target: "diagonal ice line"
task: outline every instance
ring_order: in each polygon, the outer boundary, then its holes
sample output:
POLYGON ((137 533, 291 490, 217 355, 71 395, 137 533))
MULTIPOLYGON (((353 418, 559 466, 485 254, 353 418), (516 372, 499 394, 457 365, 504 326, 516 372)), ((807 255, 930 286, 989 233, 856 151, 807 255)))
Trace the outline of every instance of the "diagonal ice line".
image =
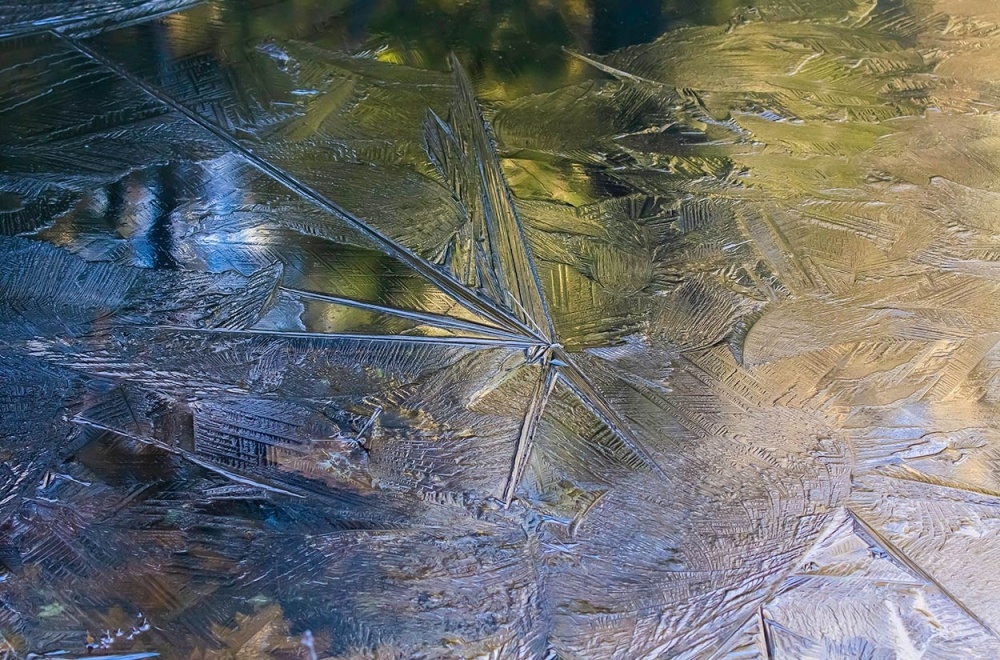
MULTIPOLYGON (((563 52, 572 57, 616 79, 636 84, 654 88, 670 102, 676 104, 684 105, 687 100, 686 94, 682 94, 674 87, 666 83, 634 74, 607 64, 567 48, 563 47, 563 52)), ((696 97, 697 119, 706 123, 724 128, 736 133, 749 136, 749 132, 731 121, 722 121, 712 118, 705 108, 702 101, 696 97)))
POLYGON ((150 329, 223 336, 259 336, 277 338, 304 339, 318 340, 398 343, 482 347, 496 347, 520 349, 534 348, 539 346, 538 341, 531 338, 513 337, 509 339, 485 337, 446 336, 442 337, 418 335, 343 333, 331 333, 300 331, 282 331, 254 329, 203 328, 165 325, 149 326, 150 329))
POLYGON ((921 472, 907 465, 888 465, 872 470, 872 473, 894 480, 913 482, 937 489, 944 489, 957 491, 967 494, 977 495, 983 498, 1000 499, 1000 491, 990 489, 959 481, 921 472))
POLYGON ((97 8, 81 9, 78 13, 37 20, 26 23, 17 23, 4 27, 0 27, 0 39, 31 37, 57 30, 72 30, 76 28, 95 28, 108 19, 114 19, 114 25, 116 29, 138 21, 144 21, 186 9, 204 1, 202 0, 173 0, 170 5, 146 12, 139 7, 128 8, 119 5, 97 8), (129 15, 129 20, 121 21, 117 20, 122 14, 129 15))
POLYGON ((584 371, 579 368, 562 349, 556 349, 557 358, 564 366, 559 371, 559 376, 586 406, 636 454, 644 463, 661 477, 667 478, 667 474, 648 451, 626 422, 591 381, 584 371))
POLYGON ((281 290, 301 298, 341 305, 377 312, 425 324, 434 327, 468 331, 504 340, 522 340, 522 336, 504 332, 493 327, 438 314, 408 310, 361 301, 350 298, 280 286, 281 290))
POLYGON ((116 434, 144 444, 154 446, 169 453, 179 456, 188 461, 235 482, 278 494, 305 499, 305 495, 288 490, 279 486, 272 485, 258 479, 254 479, 232 472, 201 458, 195 454, 182 448, 151 438, 128 432, 122 429, 117 429, 91 420, 77 414, 71 421, 77 424, 116 434))
POLYGON ((534 332, 520 320, 452 277, 401 244, 383 234, 358 217, 344 209, 315 189, 258 155, 219 126, 186 107, 157 87, 143 80, 112 60, 93 50, 78 40, 54 30, 49 33, 78 52, 110 70, 145 93, 209 132, 244 158, 249 164, 308 201, 348 223, 388 254, 405 263, 468 309, 517 334, 535 336, 534 332))
POLYGON ((855 523, 862 536, 867 536, 867 540, 879 546, 889 554, 894 560, 937 589, 961 611, 995 638, 1000 639, 1000 634, 995 630, 977 614, 955 596, 941 583, 924 569, 901 549, 893 543, 857 512, 849 506, 845 508, 849 516, 855 523))
POLYGON ((676 101, 680 100, 681 96, 677 94, 674 88, 664 83, 651 79, 636 75, 624 70, 611 66, 568 48, 564 47, 562 49, 564 53, 609 75, 616 78, 649 85, 667 91, 671 100, 676 101))
POLYGON ((723 660, 729 656, 745 627, 752 619, 759 616, 760 610, 768 604, 780 593, 784 592, 785 583, 811 554, 825 542, 829 537, 844 521, 851 514, 845 509, 839 509, 830 515, 830 519, 808 545, 804 548, 790 561, 786 565, 784 570, 780 572, 779 576, 758 600, 759 604, 741 621, 732 627, 732 632, 720 642, 711 656, 711 660, 723 660))
POLYGON ((431 160, 463 208, 472 227, 474 244, 469 254, 488 275, 485 282, 478 282, 496 302, 507 310, 534 334, 551 343, 555 335, 554 327, 535 267, 525 232, 497 154, 495 140, 475 96, 473 87, 457 57, 453 54, 449 58, 457 94, 451 105, 447 123, 430 110, 424 129, 426 150, 431 160), (508 297, 517 304, 509 304, 508 297))
POLYGON ((555 383, 555 370, 550 363, 552 359, 547 355, 544 360, 542 371, 536 384, 522 423, 503 496, 505 505, 508 506, 512 503, 516 489, 519 484, 531 454, 538 423, 543 413, 555 383))
POLYGON ((776 651, 773 636, 770 631, 767 620, 764 615, 763 605, 758 607, 756 614, 760 630, 763 640, 766 656, 766 660, 775 660, 776 651))

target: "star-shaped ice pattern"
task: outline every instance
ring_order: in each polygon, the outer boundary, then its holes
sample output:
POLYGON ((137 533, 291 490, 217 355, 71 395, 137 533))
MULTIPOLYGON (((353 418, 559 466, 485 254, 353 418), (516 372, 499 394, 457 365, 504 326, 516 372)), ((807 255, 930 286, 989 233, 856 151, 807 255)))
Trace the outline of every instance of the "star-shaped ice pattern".
MULTIPOLYGON (((995 421, 987 406, 996 382, 993 250, 992 118, 968 114, 968 98, 988 104, 992 88, 973 70, 930 75, 945 53, 993 47, 992 33, 944 1, 953 17, 861 3, 762 3, 724 28, 690 28, 606 56, 567 54, 589 73, 554 91, 483 106, 457 57, 445 73, 332 50, 322 9, 285 30, 278 18, 296 3, 262 7, 246 33, 236 5, 214 2, 99 33, 111 15, 80 8, 53 23, 15 16, 0 64, 3 165, 0 174, 0 343, 4 597, 0 633, 17 652, 66 647, 188 655, 220 653, 526 657, 855 657, 902 653, 993 658, 999 649, 994 591, 970 565, 996 556, 995 421)), ((174 6, 123 2, 125 22, 174 6)))

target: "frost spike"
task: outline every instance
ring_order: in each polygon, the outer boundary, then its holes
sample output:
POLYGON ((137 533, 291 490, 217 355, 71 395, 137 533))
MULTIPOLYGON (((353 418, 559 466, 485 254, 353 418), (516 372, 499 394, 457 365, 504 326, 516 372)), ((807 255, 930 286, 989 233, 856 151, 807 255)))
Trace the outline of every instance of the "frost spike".
POLYGON ((530 248, 499 161, 492 132, 476 100, 472 85, 458 59, 452 54, 450 59, 457 95, 450 108, 447 122, 430 111, 424 127, 425 147, 439 174, 465 209, 471 228, 470 245, 458 246, 459 258, 473 262, 460 264, 459 271, 467 273, 465 285, 479 289, 514 317, 518 323, 532 334, 551 342, 554 336, 554 328, 533 262, 530 248))
POLYGON ((521 479, 532 450, 538 423, 545 409, 547 402, 555 383, 555 371, 546 358, 542 372, 536 384, 519 433, 510 471, 504 491, 504 503, 508 506, 512 503, 516 489, 521 479))
POLYGON ((285 287, 281 287, 282 290, 298 297, 352 307, 387 314, 441 328, 465 330, 506 340, 520 340, 521 336, 503 332, 489 326, 441 315, 402 309, 361 301, 350 298, 285 287))
POLYGON ((518 324, 512 324, 508 314, 495 306, 493 302, 470 290, 454 279, 404 246, 384 235, 313 188, 260 156, 234 138, 221 127, 207 120, 181 104, 161 90, 135 76, 123 67, 89 48, 76 39, 54 31, 52 35, 66 43, 76 51, 100 64, 137 87, 145 93, 209 132, 247 160, 253 167, 320 208, 345 221, 382 248, 386 253, 398 259, 412 268, 468 309, 504 327, 516 332, 522 329, 518 324))

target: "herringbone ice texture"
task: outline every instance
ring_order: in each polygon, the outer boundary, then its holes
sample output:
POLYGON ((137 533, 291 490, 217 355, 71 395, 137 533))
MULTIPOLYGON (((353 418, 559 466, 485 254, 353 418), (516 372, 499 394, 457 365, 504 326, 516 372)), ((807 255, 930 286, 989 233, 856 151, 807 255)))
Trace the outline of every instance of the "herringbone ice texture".
POLYGON ((763 0, 750 7, 719 0, 660 24, 656 41, 591 48, 608 27, 600 2, 419 3, 275 2, 3 2, 0 10, 0 654, 186 658, 1000 658, 1000 144, 1000 4, 970 0, 763 0))

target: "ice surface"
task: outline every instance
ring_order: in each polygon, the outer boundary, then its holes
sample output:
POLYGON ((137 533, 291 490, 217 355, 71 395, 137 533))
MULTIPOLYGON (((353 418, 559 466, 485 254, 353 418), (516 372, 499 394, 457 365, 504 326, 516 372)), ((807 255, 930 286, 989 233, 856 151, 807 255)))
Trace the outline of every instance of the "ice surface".
POLYGON ((72 656, 161 657, 824 658, 994 658, 1000 656, 1000 424, 1000 267, 999 9, 981 0, 764 0, 751 6, 718 0, 678 21, 660 16, 660 37, 610 40, 605 4, 513 2, 503 10, 430 2, 425 26, 404 8, 362 10, 348 2, 53 2, 0 4, 0 654, 10 658, 65 651, 72 656))

